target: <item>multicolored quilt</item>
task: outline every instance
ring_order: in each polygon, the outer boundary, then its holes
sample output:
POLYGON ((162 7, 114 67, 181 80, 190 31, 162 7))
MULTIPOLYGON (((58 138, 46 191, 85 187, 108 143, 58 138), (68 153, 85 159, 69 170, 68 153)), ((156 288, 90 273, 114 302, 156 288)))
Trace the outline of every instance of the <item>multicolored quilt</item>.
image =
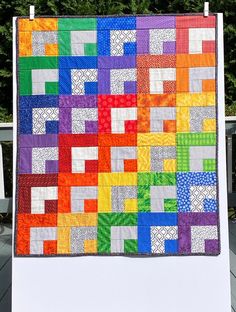
POLYGON ((188 15, 152 15, 154 16, 36 18, 31 21, 27 18, 17 18, 18 138, 15 250, 15 256, 104 255, 216 255, 220 253, 218 218, 216 109, 216 16, 188 15))

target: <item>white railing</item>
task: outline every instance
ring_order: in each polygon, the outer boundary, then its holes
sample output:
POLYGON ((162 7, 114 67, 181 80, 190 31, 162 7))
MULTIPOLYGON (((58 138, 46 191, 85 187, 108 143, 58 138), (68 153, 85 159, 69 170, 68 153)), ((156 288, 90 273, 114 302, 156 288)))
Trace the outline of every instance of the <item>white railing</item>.
POLYGON ((0 213, 6 213, 11 212, 12 208, 12 199, 10 198, 6 198, 5 195, 4 176, 4 168, 3 159, 2 146, 1 142, 9 142, 13 141, 13 123, 0 123, 0 213))

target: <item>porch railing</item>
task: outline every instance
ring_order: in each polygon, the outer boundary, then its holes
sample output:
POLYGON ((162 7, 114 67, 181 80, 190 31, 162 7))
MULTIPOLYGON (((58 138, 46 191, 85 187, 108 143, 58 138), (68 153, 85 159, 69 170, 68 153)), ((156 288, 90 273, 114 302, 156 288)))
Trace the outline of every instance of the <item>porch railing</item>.
POLYGON ((0 123, 0 213, 8 213, 12 211, 12 198, 6 198, 5 195, 4 174, 3 153, 2 144, 4 142, 12 142, 13 140, 13 123, 0 123))

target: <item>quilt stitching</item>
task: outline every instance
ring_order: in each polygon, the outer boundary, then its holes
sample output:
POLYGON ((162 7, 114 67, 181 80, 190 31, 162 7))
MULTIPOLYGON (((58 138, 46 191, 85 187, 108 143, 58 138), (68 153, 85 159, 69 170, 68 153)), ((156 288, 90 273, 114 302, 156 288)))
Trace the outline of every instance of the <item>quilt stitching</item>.
POLYGON ((162 256, 167 255, 215 255, 220 254, 217 177, 217 138, 216 75, 217 71, 216 52, 216 16, 212 15, 205 19, 202 15, 155 15, 151 16, 76 17, 35 18, 32 22, 25 18, 17 18, 18 40, 18 139, 15 256, 132 255, 162 256))

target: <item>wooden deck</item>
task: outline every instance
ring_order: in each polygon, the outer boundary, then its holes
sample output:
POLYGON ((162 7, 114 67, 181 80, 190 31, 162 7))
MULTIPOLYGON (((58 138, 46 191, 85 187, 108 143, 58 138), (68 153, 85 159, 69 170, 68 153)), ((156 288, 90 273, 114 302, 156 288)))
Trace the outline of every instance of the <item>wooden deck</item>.
POLYGON ((229 232, 230 252, 230 259, 231 285, 231 302, 232 312, 236 312, 236 221, 235 223, 231 221, 229 223, 229 232))
MULTIPOLYGON (((0 225, 0 312, 11 312, 11 251, 12 239, 11 235, 12 231, 11 225, 0 225)), ((231 288, 232 312, 236 312, 236 224, 231 221, 229 223, 229 230, 230 250, 231 272, 231 288)))
POLYGON ((0 223, 0 311, 3 312, 11 312, 11 269, 12 237, 12 229, 11 225, 1 225, 0 223))

